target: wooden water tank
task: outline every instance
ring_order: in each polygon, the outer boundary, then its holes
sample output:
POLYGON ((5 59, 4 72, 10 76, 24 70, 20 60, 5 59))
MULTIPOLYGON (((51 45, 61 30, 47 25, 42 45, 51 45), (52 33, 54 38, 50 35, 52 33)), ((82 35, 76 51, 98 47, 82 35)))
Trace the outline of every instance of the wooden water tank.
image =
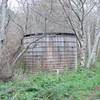
MULTIPOLYGON (((24 55, 24 59, 26 64, 32 72, 40 70, 45 71, 56 71, 54 70, 62 72, 63 71, 66 69, 70 69, 78 67, 77 66, 77 43, 75 34, 71 33, 45 33, 47 35, 38 41, 38 42, 35 46, 34 48, 34 44, 31 44, 27 51, 26 51, 24 55)), ((38 38, 44 34, 44 33, 36 33, 38 34, 33 34, 25 35, 24 42, 24 46, 28 46, 26 45, 33 41, 34 41, 38 38)))

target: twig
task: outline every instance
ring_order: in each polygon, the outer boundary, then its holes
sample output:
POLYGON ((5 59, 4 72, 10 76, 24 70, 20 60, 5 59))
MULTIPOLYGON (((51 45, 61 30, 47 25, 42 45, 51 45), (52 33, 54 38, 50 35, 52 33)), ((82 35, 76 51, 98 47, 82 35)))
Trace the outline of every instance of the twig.
POLYGON ((22 56, 30 46, 30 45, 34 43, 33 49, 34 48, 35 48, 37 43, 40 41, 38 40, 40 40, 46 36, 46 34, 44 34, 44 35, 40 37, 34 41, 33 41, 27 45, 28 46, 24 48, 18 55, 13 62, 11 66, 12 68, 12 74, 14 70, 14 67, 16 63, 22 56))

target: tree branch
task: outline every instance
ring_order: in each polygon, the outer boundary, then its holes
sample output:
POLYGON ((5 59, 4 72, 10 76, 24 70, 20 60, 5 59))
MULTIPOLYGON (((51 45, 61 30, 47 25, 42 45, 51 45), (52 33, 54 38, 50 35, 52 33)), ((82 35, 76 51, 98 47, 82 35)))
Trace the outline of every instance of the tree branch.
POLYGON ((38 40, 40 40, 45 37, 46 37, 47 34, 44 34, 44 35, 40 37, 34 41, 31 42, 20 52, 14 60, 12 64, 11 63, 12 70, 12 74, 14 70, 14 67, 17 61, 20 59, 30 46, 32 44, 34 44, 33 48, 35 48, 37 43, 40 41, 38 40))
POLYGON ((84 16, 85 17, 91 12, 96 5, 95 3, 90 9, 84 16))
POLYGON ((63 9, 66 16, 67 17, 72 29, 74 32, 78 41, 80 45, 81 48, 81 42, 77 33, 74 27, 70 18, 66 12, 66 10, 62 2, 60 1, 62 0, 59 0, 59 2, 61 5, 63 9))

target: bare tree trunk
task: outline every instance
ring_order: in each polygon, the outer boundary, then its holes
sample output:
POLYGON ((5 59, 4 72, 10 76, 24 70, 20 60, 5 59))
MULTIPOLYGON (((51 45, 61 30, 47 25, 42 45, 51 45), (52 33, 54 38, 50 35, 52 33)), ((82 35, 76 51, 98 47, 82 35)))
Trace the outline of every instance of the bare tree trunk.
POLYGON ((6 35, 5 37, 6 28, 5 30, 6 26, 6 18, 7 8, 7 4, 8 0, 2 0, 2 10, 1 15, 2 13, 1 17, 2 15, 1 19, 1 23, 0 36, 0 50, 2 48, 5 41, 6 35))
POLYGON ((91 55, 88 60, 87 67, 89 68, 91 64, 94 64, 96 60, 96 56, 98 45, 100 37, 100 32, 99 35, 97 35, 94 45, 92 50, 91 55), (95 59, 95 60, 94 61, 94 59, 95 59))
POLYGON ((92 50, 91 45, 91 36, 90 31, 90 27, 88 26, 87 39, 87 47, 88 51, 87 54, 88 52, 88 57, 90 57, 91 53, 91 48, 92 50))
MULTIPOLYGON (((97 58, 97 52, 99 44, 100 37, 100 32, 99 32, 100 30, 97 30, 97 33, 99 33, 97 36, 95 36, 95 39, 93 48, 90 56, 88 60, 87 66, 89 69, 90 65, 96 64, 95 63, 97 58)), ((97 9, 98 7, 97 11, 98 15, 97 16, 97 29, 99 29, 100 21, 100 17, 99 19, 100 15, 100 0, 98 0, 98 5, 97 9)))
POLYGON ((82 46, 81 46, 80 50, 81 54, 80 55, 80 61, 81 59, 80 64, 81 67, 85 67, 86 61, 86 39, 85 35, 83 35, 81 41, 82 46))
POLYGON ((2 0, 2 6, 1 19, 1 23, 0 36, 0 80, 2 80, 8 77, 9 77, 9 69, 10 65, 9 67, 9 61, 7 57, 8 55, 6 45, 6 30, 7 26, 6 28, 7 24, 7 4, 8 0, 2 0))

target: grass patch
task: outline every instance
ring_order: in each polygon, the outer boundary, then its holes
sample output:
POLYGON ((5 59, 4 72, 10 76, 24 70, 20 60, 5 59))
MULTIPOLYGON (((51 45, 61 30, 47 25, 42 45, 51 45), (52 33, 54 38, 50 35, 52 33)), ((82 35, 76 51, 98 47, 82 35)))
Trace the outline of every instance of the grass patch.
POLYGON ((0 100, 89 100, 89 99, 93 100, 100 99, 100 66, 99 68, 100 62, 97 62, 96 67, 92 67, 91 69, 84 69, 80 68, 76 71, 68 72, 66 72, 62 74, 57 75, 52 73, 49 74, 45 73, 40 73, 36 75, 29 75, 29 78, 25 80, 21 81, 16 80, 16 81, 11 82, 7 83, 0 83, 0 100))

